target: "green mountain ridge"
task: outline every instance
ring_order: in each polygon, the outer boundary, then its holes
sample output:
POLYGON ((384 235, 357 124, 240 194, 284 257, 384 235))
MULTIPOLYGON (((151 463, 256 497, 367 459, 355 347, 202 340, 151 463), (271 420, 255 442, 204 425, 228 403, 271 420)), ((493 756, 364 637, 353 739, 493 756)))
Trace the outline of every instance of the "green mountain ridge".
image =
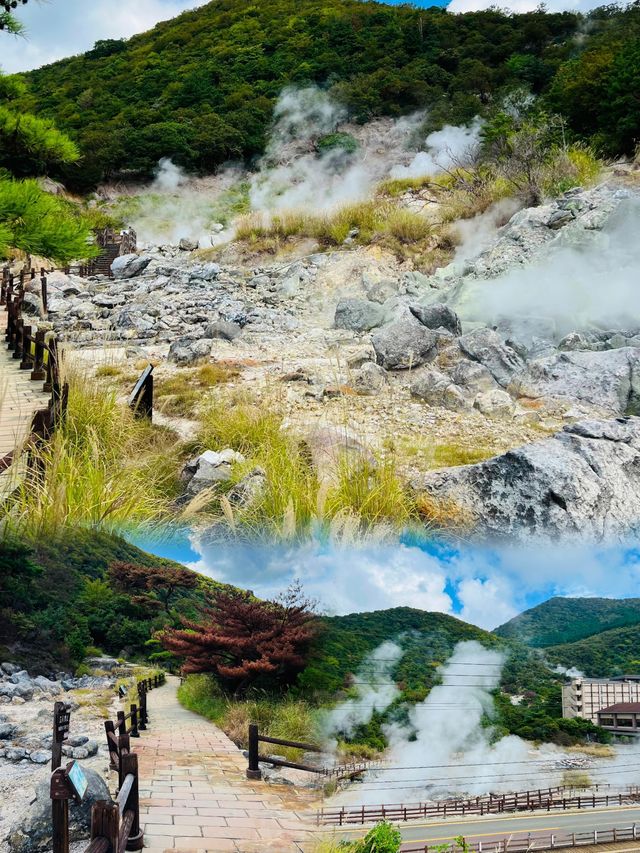
POLYGON ((507 639, 515 639, 532 647, 545 648, 574 643, 592 637, 596 637, 605 631, 640 624, 640 598, 620 599, 554 597, 522 613, 495 629, 494 633, 498 636, 507 639))
POLYGON ((567 668, 574 667, 585 673, 586 677, 610 677, 640 673, 640 624, 605 630, 604 631, 573 643, 547 647, 544 652, 548 660, 567 668))
POLYGON ((453 15, 440 8, 419 9, 408 4, 390 6, 364 0, 278 0, 254 5, 239 0, 216 0, 125 41, 104 39, 86 54, 68 58, 24 75, 27 90, 18 98, 18 107, 52 119, 78 142, 83 153, 82 164, 61 170, 59 176, 78 189, 91 189, 103 178, 122 173, 150 176, 160 157, 170 157, 186 169, 211 171, 228 160, 250 160, 263 153, 276 101, 285 86, 320 85, 358 121, 428 109, 430 129, 466 122, 495 110, 507 93, 523 88, 542 98, 547 109, 565 114, 568 130, 614 155, 633 150, 640 126, 633 95, 640 77, 637 40, 640 29, 640 8, 637 3, 623 9, 606 7, 583 16, 572 12, 505 14, 496 9, 453 15))

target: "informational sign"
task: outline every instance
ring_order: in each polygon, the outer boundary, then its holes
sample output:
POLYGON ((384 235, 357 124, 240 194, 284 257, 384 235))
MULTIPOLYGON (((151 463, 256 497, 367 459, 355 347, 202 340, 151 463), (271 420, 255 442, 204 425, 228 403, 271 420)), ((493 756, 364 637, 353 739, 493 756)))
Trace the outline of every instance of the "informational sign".
POLYGON ((74 797, 78 803, 82 802, 86 793, 88 785, 87 779, 81 766, 78 762, 75 761, 66 766, 66 776, 71 788, 74 797))
POLYGON ((119 695, 122 699, 123 698, 127 695, 127 689, 124 685, 120 685, 119 690, 118 688, 119 695))
POLYGON ((54 739, 56 743, 61 743, 65 740, 70 728, 70 715, 71 717, 70 707, 61 702, 56 702, 54 710, 54 725, 53 729, 54 739))

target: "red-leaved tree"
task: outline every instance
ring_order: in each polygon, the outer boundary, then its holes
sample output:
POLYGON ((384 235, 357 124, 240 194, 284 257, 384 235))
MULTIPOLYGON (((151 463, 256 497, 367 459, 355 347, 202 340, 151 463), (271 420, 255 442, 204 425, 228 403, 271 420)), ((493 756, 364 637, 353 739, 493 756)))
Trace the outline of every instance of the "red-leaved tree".
POLYGON ((290 683, 297 673, 305 666, 310 645, 318 627, 314 603, 305 597, 300 585, 296 583, 275 601, 257 600, 251 592, 228 588, 221 588, 210 595, 210 606, 203 611, 204 620, 200 623, 183 619, 184 629, 166 630, 160 638, 165 648, 186 661, 181 669, 185 673, 213 673, 227 691, 240 699, 259 677, 265 676, 280 684, 290 683))
POLYGON ((162 567, 148 567, 122 562, 115 562, 110 566, 108 571, 110 580, 116 588, 129 593, 138 590, 140 594, 133 597, 134 603, 153 609, 164 609, 168 613, 177 594, 197 587, 199 580, 198 574, 190 570, 172 566, 162 567))

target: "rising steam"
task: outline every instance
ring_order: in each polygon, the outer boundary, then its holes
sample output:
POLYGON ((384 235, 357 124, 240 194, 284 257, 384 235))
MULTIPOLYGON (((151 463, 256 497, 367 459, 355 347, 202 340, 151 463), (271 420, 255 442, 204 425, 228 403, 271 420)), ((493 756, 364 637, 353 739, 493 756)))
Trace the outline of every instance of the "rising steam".
POLYGON ((540 261, 525 267, 519 267, 501 277, 489 280, 466 280, 458 307, 463 318, 492 323, 505 319, 515 320, 519 318, 542 317, 554 319, 559 335, 594 326, 605 329, 640 329, 640 289, 638 285, 638 271, 640 267, 640 243, 637 238, 640 227, 640 202, 636 197, 622 200, 601 231, 563 229, 540 261))
POLYGON ((397 120, 377 120, 363 127, 348 124, 346 111, 325 92, 315 86, 303 89, 285 88, 275 108, 275 124, 258 173, 253 176, 250 197, 253 210, 268 212, 287 209, 324 210, 369 198, 375 185, 387 177, 414 177, 437 173, 456 164, 468 163, 478 143, 480 124, 476 119, 470 127, 446 127, 421 141, 420 129, 427 116, 423 111, 397 120), (324 150, 317 145, 322 138, 337 131, 349 133, 357 143, 355 150, 340 145, 324 150))
POLYGON ((495 715, 493 691, 499 686, 504 659, 502 652, 485 648, 476 641, 465 641, 457 644, 448 662, 440 669, 441 683, 431 690, 427 698, 409 711, 407 725, 391 724, 383 728, 389 741, 388 767, 370 772, 362 785, 354 791, 359 802, 406 802, 464 794, 477 795, 491 791, 524 789, 552 784, 539 759, 552 761, 561 754, 554 746, 547 746, 535 754, 530 744, 515 736, 496 738, 490 722, 495 715))
POLYGON ((368 723, 375 712, 383 713, 400 694, 392 675, 403 654, 402 648, 394 642, 388 641, 379 646, 365 659, 356 676, 353 688, 356 695, 352 698, 341 703, 328 714, 324 722, 324 731, 327 739, 338 735, 351 737, 359 726, 368 723))

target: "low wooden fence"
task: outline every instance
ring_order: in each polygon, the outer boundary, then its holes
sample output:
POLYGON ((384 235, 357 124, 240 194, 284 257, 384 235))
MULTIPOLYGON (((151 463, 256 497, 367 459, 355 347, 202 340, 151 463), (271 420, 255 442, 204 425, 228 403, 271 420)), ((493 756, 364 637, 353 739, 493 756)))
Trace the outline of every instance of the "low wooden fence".
POLYGON ((614 843, 633 842, 637 841, 640 835, 636 823, 628 827, 596 830, 582 833, 572 833, 530 834, 518 837, 511 836, 490 841, 484 840, 465 840, 465 846, 461 847, 456 843, 443 847, 443 843, 415 845, 409 841, 401 846, 402 853, 468 853, 528 853, 532 851, 543 851, 567 848, 584 847, 614 843))
POLYGON ((258 725, 250 725, 248 737, 248 767, 246 774, 248 779, 259 780, 263 776, 258 764, 263 763, 277 766, 290 768, 321 775, 327 778, 347 778, 356 776, 368 770, 376 769, 381 763, 369 762, 354 763, 328 768, 315 766, 289 761, 280 758, 260 755, 260 743, 264 743, 298 749, 308 752, 319 753, 325 752, 322 748, 314 744, 284 740, 260 734, 258 725))
MULTIPOLYGON (((31 425, 31 435, 27 447, 33 451, 37 446, 48 439, 53 431, 65 416, 68 399, 68 386, 62 383, 60 377, 60 356, 55 333, 34 327, 23 315, 23 309, 25 289, 28 281, 33 281, 39 276, 40 289, 43 308, 47 307, 47 280, 45 271, 41 270, 39 274, 33 269, 28 272, 23 271, 17 278, 5 267, 2 272, 0 287, 0 304, 7 312, 6 345, 14 360, 19 361, 19 370, 30 371, 30 380, 43 382, 43 390, 51 396, 47 407, 36 412, 31 425)), ((0 458, 0 472, 10 467, 14 460, 14 451, 0 458)), ((29 453, 29 461, 33 461, 34 453, 29 453)))
MULTIPOLYGON (((118 792, 115 802, 99 801, 93 804, 91 819, 91 841, 84 853, 120 853, 143 850, 144 838, 140 826, 138 757, 131 751, 130 738, 139 736, 139 730, 145 730, 149 722, 146 697, 149 691, 165 683, 164 672, 137 683, 138 704, 132 704, 129 713, 117 712, 117 738, 114 724, 110 721, 105 722, 111 767, 118 772, 118 792)), ((83 774, 75 761, 69 762, 65 768, 61 767, 62 748, 70 727, 70 707, 59 701, 54 709, 51 790, 53 831, 52 835, 53 853, 69 853, 69 800, 74 799, 81 803, 84 794, 82 788, 83 774)))
POLYGON ((385 820, 399 822, 432 817, 448 818, 456 816, 479 815, 540 810, 554 810, 585 809, 634 803, 640 799, 638 793, 631 790, 617 794, 566 796, 567 789, 560 787, 465 799, 455 799, 409 804, 373 805, 324 810, 317 812, 317 824, 322 825, 342 825, 373 823, 385 820))

